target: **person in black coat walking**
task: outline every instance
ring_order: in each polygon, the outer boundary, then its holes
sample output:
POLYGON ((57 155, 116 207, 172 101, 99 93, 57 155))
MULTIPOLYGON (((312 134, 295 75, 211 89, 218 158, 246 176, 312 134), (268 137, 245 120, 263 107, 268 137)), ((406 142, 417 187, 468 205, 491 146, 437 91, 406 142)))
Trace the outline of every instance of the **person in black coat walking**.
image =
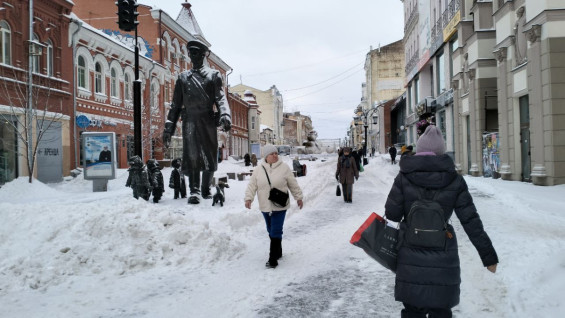
POLYGON ((245 166, 250 166, 251 164, 251 159, 249 154, 247 152, 244 156, 244 160, 245 166))
POLYGON ((396 164, 396 160, 395 159, 397 154, 397 150, 395 146, 394 145, 390 147, 388 151, 391 158, 391 164, 396 164))
POLYGON ((400 223, 399 245, 396 274, 395 299, 403 303, 405 308, 401 311, 401 317, 437 317, 452 317, 451 308, 460 303, 460 265, 456 235, 453 227, 447 222, 446 243, 445 248, 433 249, 408 245, 405 240, 407 225, 406 219, 413 202, 419 199, 421 190, 430 190, 436 193, 434 200, 440 204, 445 221, 449 220, 454 210, 464 229, 478 252, 484 266, 490 271, 495 273, 498 261, 497 254, 488 235, 485 231, 464 179, 456 171, 453 161, 445 152, 445 146, 441 132, 436 126, 429 126, 416 143, 416 155, 404 157, 400 162, 400 171, 395 180, 385 205, 385 212, 388 219, 400 223))

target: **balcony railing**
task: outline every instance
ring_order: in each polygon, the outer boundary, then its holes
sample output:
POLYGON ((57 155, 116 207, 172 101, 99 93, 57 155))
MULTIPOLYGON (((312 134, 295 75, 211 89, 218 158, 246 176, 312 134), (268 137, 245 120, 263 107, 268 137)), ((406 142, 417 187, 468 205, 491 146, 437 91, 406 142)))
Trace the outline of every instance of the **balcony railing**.
POLYGON ((415 52, 406 65, 405 70, 406 73, 408 73, 416 64, 419 60, 419 56, 417 52, 416 54, 415 52))
POLYGON ((453 0, 449 3, 448 8, 450 17, 449 20, 451 20, 451 19, 460 8, 460 0, 453 0))
POLYGON ((419 15, 418 9, 416 8, 414 8, 411 13, 410 16, 407 20, 405 24, 404 31, 405 31, 405 33, 408 28, 414 21, 419 15))
POLYGON ((460 0, 452 0, 439 18, 435 23, 431 31, 431 43, 436 43, 437 37, 443 37, 443 30, 449 23, 453 18, 460 7, 460 0))

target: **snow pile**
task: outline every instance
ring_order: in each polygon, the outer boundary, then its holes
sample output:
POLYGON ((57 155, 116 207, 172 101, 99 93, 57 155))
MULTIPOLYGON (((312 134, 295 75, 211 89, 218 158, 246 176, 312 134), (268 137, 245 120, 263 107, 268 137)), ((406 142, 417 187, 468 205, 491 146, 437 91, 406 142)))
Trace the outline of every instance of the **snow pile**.
MULTIPOLYGON (((264 269, 269 244, 262 215, 255 200, 250 211, 244 208, 243 197, 249 177, 242 181, 230 179, 224 207, 212 207, 210 199, 197 206, 187 204, 186 199, 173 200, 173 191, 167 188, 163 198, 158 204, 132 198, 132 189, 125 187, 128 171, 119 169, 116 180, 109 180, 107 192, 92 192, 92 183, 81 176, 58 184, 27 183, 27 178, 21 178, 0 187, 0 305, 3 317, 352 317, 398 317, 402 305, 394 300, 394 276, 349 243, 350 237, 372 211, 382 214, 386 199, 399 165, 391 165, 387 155, 372 158, 354 187, 352 204, 344 204, 342 198, 335 196, 335 178, 336 154, 322 155, 315 161, 300 161, 308 165, 307 176, 297 179, 304 192, 304 209, 299 211, 294 200, 285 220, 282 260, 275 270, 264 269)), ((539 187, 526 183, 465 177, 486 230, 492 240, 501 262, 495 275, 485 269, 455 216, 451 219, 459 238, 462 276, 461 303, 453 310, 456 317, 559 317, 565 315, 565 306, 560 298, 565 280, 565 220, 562 209, 565 186, 539 187)), ((257 167, 245 167, 243 161, 231 158, 220 163, 216 177, 249 171, 257 167)), ((166 168, 162 170, 167 185, 172 168, 166 168)), ((281 160, 292 167, 292 157, 280 156, 281 160)))

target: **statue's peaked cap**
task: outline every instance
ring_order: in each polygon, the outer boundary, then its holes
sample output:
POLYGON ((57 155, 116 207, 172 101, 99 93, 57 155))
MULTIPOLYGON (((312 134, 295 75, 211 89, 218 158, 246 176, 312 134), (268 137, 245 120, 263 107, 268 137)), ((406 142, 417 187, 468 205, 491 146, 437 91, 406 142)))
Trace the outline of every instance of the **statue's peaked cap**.
POLYGON ((198 48, 204 51, 209 51, 209 48, 202 42, 198 40, 192 40, 187 42, 187 48, 189 49, 192 47, 198 48))

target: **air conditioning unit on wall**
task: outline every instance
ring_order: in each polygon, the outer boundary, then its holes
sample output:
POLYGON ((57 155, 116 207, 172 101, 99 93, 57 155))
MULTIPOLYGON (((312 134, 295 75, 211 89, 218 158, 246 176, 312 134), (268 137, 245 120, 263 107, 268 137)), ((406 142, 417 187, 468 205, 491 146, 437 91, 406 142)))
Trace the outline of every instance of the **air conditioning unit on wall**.
POLYGON ((30 41, 29 44, 29 54, 34 56, 38 56, 42 55, 43 47, 47 46, 45 45, 35 41, 30 41))

